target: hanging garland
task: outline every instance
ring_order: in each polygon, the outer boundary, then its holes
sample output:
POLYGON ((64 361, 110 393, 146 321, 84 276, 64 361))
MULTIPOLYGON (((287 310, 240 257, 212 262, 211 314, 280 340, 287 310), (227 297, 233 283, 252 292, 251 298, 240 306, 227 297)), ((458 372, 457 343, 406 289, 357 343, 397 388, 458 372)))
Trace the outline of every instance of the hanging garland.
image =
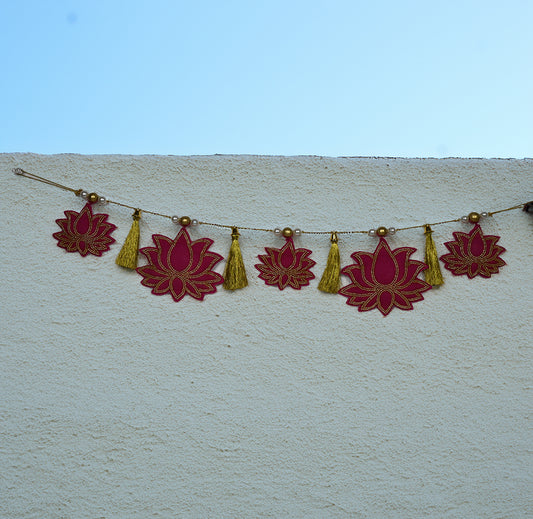
POLYGON ((260 262, 255 265, 261 279, 268 285, 299 290, 316 277, 310 269, 317 263, 310 258, 312 250, 295 247, 293 238, 305 234, 330 235, 331 246, 326 266, 318 286, 321 291, 341 295, 347 298, 347 304, 358 308, 360 312, 377 309, 386 317, 394 307, 404 310, 413 310, 413 303, 423 300, 422 293, 444 283, 439 261, 454 275, 491 278, 506 263, 500 256, 506 249, 497 244, 500 237, 482 233, 480 221, 495 214, 517 209, 533 214, 533 202, 523 203, 493 212, 471 213, 460 218, 396 229, 381 227, 367 231, 357 230, 333 231, 305 231, 290 228, 274 229, 243 227, 199 221, 186 216, 171 216, 130 206, 80 189, 74 189, 14 167, 15 174, 72 192, 86 202, 80 213, 70 210, 64 211, 65 217, 55 220, 61 230, 53 234, 58 246, 69 252, 77 252, 83 257, 89 255, 101 256, 116 241, 110 236, 117 227, 107 221, 109 214, 93 212, 93 206, 110 204, 133 209, 133 223, 116 261, 116 265, 134 270, 142 277, 141 284, 150 288, 154 295, 169 294, 177 302, 188 296, 201 301, 206 294, 215 293, 219 284, 228 290, 240 289, 249 285, 239 244, 239 230, 270 232, 286 239, 282 248, 265 247, 266 254, 257 256, 260 262), (186 227, 200 225, 231 229, 231 244, 223 276, 212 270, 224 257, 209 250, 213 243, 210 238, 191 239, 186 227), (140 229, 138 224, 143 212, 167 218, 182 228, 174 239, 160 234, 151 235, 155 246, 139 248, 140 229), (342 234, 363 234, 380 238, 374 252, 357 251, 352 254, 353 264, 341 268, 338 238, 342 234), (410 259, 417 249, 410 247, 390 248, 386 237, 403 230, 423 228, 426 239, 424 262, 410 259), (469 233, 453 232, 454 240, 443 244, 450 251, 439 258, 432 234, 432 226, 455 222, 470 223, 474 226, 469 233), (138 252, 145 256, 147 264, 137 267, 138 252), (341 286, 341 273, 351 281, 347 285, 341 286))

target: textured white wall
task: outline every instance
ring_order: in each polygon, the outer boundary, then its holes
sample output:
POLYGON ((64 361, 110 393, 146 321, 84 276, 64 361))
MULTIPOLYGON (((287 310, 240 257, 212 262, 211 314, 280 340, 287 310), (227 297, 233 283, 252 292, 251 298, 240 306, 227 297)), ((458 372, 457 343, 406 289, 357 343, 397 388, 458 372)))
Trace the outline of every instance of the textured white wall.
MULTIPOLYGON (((222 156, 177 157, 0 154, 2 189, 2 295, 0 516, 12 518, 218 517, 419 518, 523 518, 531 514, 531 430, 527 417, 531 402, 531 216, 515 210, 482 222, 486 233, 501 235, 506 266, 490 280, 447 276, 444 287, 428 292, 411 313, 395 309, 386 319, 377 311, 359 313, 340 296, 325 295, 316 289, 330 247, 327 237, 303 236, 298 244, 313 250, 316 280, 299 292, 264 286, 253 266, 265 246, 280 246, 280 240, 267 234, 242 231, 241 243, 251 286, 234 294, 221 289, 201 302, 153 296, 136 275, 113 265, 131 223, 130 210, 109 206, 110 221, 118 225, 112 250, 98 258, 65 253, 51 236, 64 210, 82 208, 80 200, 66 192, 13 175, 10 169, 17 166, 74 187, 94 190, 110 198, 168 214, 187 214, 204 220, 264 227, 292 225, 305 229, 368 228, 383 224, 397 227, 458 217, 471 211, 494 210, 532 199, 533 160, 431 159, 222 156)), ((141 222, 141 245, 149 245, 151 233, 176 234, 170 221, 146 215, 141 222)), ((365 236, 343 236, 340 243, 343 265, 354 250, 373 250, 376 241, 365 236)), ((214 250, 226 256, 230 242, 228 231, 199 227, 192 235, 214 238, 214 250)), ((390 239, 390 244, 416 246, 421 259, 424 237, 419 231, 405 231, 390 239)), ((449 224, 433 229, 439 250, 462 225, 449 224)))

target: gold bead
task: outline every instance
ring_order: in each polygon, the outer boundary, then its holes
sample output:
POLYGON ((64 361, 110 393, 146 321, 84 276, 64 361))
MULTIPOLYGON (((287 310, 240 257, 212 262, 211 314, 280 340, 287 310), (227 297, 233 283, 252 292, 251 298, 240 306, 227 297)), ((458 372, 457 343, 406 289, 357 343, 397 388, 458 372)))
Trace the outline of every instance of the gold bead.
POLYGON ((475 212, 471 212, 468 216, 469 221, 472 223, 477 223, 479 222, 481 218, 479 213, 475 212))
POLYGON ((377 228, 376 233, 378 236, 383 237, 387 235, 388 234, 388 230, 386 227, 382 226, 381 226, 377 228))
POLYGON ((91 203, 95 203, 99 201, 99 195, 93 192, 93 193, 88 194, 87 199, 87 201, 91 203))
POLYGON ((179 224, 183 226, 187 226, 190 225, 191 221, 191 218, 187 216, 183 216, 179 218, 179 224))
POLYGON ((293 230, 290 228, 287 227, 282 230, 282 235, 287 238, 292 237, 293 235, 293 230))

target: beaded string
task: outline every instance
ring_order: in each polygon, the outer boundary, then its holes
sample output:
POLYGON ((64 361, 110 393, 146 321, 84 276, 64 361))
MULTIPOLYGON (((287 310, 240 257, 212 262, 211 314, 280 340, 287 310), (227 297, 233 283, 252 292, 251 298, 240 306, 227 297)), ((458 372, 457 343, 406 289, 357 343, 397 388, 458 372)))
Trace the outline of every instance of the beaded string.
POLYGON ((262 232, 272 232, 277 235, 282 235, 287 237, 305 234, 313 235, 350 234, 366 234, 372 236, 379 236, 392 235, 399 231, 421 228, 431 227, 454 222, 460 222, 477 221, 481 218, 489 217, 499 213, 525 208, 528 203, 521 203, 507 208, 489 212, 471 213, 467 216, 463 216, 459 218, 431 223, 427 223, 398 228, 390 227, 391 228, 380 227, 366 231, 362 230, 320 231, 305 231, 298 229, 294 229, 286 228, 282 230, 278 228, 272 229, 241 226, 201 221, 185 216, 180 217, 168 215, 144 209, 108 199, 95 193, 89 193, 82 189, 74 189, 29 172, 17 167, 12 169, 15 175, 21 176, 72 192, 76 195, 92 203, 111 204, 131 209, 145 213, 170 219, 174 223, 182 225, 203 225, 216 227, 218 228, 246 230, 262 232))

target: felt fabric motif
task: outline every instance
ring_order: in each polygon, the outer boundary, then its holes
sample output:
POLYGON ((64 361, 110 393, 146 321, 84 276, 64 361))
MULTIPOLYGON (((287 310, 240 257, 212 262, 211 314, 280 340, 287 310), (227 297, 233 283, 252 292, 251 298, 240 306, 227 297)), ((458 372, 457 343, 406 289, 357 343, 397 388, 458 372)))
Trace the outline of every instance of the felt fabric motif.
POLYGON ((418 278, 419 274, 427 268, 426 264, 409 258, 417 249, 403 246, 392 251, 384 238, 380 238, 380 242, 373 253, 358 251, 351 256, 355 263, 342 269, 342 273, 350 278, 351 283, 341 288, 339 293, 347 298, 347 305, 357 306, 359 311, 367 311, 377 308, 385 317, 395 307, 405 310, 413 310, 412 303, 423 300, 422 293, 432 288, 430 284, 418 278))
POLYGON ((135 269, 143 278, 140 284, 152 288, 152 294, 161 295, 169 293, 176 302, 180 301, 187 295, 202 301, 205 295, 216 292, 216 286, 223 283, 223 277, 212 269, 223 257, 218 254, 207 250, 213 243, 213 239, 205 238, 192 241, 186 229, 182 228, 174 240, 163 235, 156 234, 151 236, 156 246, 141 248, 140 252, 147 258, 148 264, 135 269))
POLYGON ((93 214, 91 204, 87 203, 80 213, 72 210, 64 211, 66 219, 57 219, 56 222, 62 230, 53 234, 53 237, 58 241, 57 245, 69 252, 77 252, 84 257, 90 254, 97 256, 101 256, 103 252, 109 250, 111 244, 116 241, 109 236, 117 227, 107 221, 108 215, 103 213, 93 214))
POLYGON ((289 286, 295 289, 300 289, 304 286, 309 285, 310 280, 316 276, 309 270, 316 264, 313 260, 308 257, 313 251, 302 248, 295 248, 292 238, 288 238, 285 244, 281 249, 266 247, 265 250, 267 254, 257 256, 262 263, 254 265, 260 272, 259 278, 263 279, 267 285, 277 286, 281 291, 289 286))
POLYGON ((499 257, 506 249, 498 245, 499 236, 489 235, 484 235, 480 227, 477 223, 469 233, 459 232, 452 233, 456 241, 451 241, 444 244, 450 252, 440 257, 445 267, 455 275, 467 275, 470 279, 478 275, 486 278, 490 278, 492 274, 499 273, 499 268, 507 264, 499 257))

